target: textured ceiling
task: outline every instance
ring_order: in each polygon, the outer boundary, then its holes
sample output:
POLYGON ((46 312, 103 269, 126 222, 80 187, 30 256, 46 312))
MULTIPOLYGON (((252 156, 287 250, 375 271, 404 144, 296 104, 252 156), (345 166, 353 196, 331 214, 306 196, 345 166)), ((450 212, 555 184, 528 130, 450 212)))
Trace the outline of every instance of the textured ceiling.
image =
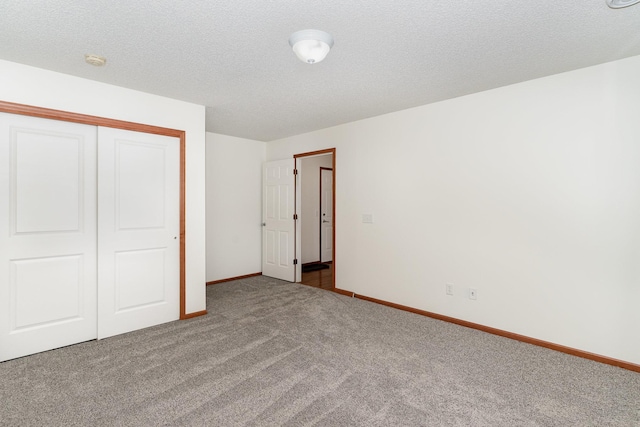
POLYGON ((2 0, 0 7, 0 58, 207 106, 207 131, 267 141, 454 97, 640 54, 640 5, 618 10, 609 9, 603 0, 460 0, 455 2, 436 0, 324 0, 230 0, 2 0), (321 29, 335 36, 335 46, 323 62, 308 66, 297 59, 287 43, 291 32, 309 28, 321 29), (84 53, 97 53, 108 58, 107 66, 98 68, 84 64, 84 53))

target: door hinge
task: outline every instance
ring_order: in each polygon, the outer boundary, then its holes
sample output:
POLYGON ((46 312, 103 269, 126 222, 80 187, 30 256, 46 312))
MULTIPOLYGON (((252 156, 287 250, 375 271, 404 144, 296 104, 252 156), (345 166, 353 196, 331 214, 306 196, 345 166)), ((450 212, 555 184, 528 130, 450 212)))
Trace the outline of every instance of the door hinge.
POLYGON ((298 219, 298 215, 297 214, 293 214, 293 219, 296 220, 298 219))
POLYGON ((297 175, 298 174, 298 170, 296 169, 293 170, 293 175, 297 175))

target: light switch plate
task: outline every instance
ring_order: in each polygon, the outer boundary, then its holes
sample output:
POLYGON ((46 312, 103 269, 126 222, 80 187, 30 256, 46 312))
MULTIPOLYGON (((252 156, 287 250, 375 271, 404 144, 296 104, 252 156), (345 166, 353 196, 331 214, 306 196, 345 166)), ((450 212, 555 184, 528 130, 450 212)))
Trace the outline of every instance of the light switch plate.
POLYGON ((365 223, 373 223, 374 221, 373 214, 362 214, 362 222, 365 223))

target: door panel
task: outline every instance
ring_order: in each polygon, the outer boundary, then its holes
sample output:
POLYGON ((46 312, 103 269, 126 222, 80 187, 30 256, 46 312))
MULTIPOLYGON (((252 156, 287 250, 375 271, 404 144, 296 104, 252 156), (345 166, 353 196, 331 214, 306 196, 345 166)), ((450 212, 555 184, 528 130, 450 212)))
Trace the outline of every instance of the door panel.
POLYGON ((12 168, 11 210, 15 233, 26 233, 79 231, 81 227, 81 204, 83 195, 79 188, 84 187, 82 144, 79 140, 68 135, 59 135, 53 132, 39 131, 32 129, 14 129, 11 136, 12 168), (44 177, 54 177, 48 180, 44 177))
POLYGON ((10 114, 0 113, 0 164, 9 166, 0 169, 0 361, 27 355, 96 338, 96 179, 96 127, 10 114))
POLYGON ((133 141, 118 140, 116 147, 117 174, 116 175, 117 195, 115 199, 116 217, 116 226, 118 230, 138 230, 165 227, 164 208, 166 193, 166 170, 165 172, 167 149, 165 145, 141 143, 133 141))
POLYGON ((333 253, 333 170, 321 168, 321 233, 321 246, 320 250, 321 254, 321 262, 327 262, 332 261, 333 253))
POLYGON ((264 263, 271 265, 276 265, 276 252, 277 248, 276 243, 276 231, 272 230, 264 229, 264 238, 265 242, 264 244, 265 252, 263 255, 264 263))
POLYGON ((166 284, 164 278, 164 266, 167 261, 166 256, 166 249, 156 249, 129 251, 116 252, 115 270, 116 274, 115 288, 116 296, 116 314, 129 310, 165 303, 166 294, 166 284))
POLYGON ((11 319, 11 331, 18 331, 27 329, 44 328, 57 323, 80 319, 83 309, 83 288, 81 284, 81 275, 83 259, 82 255, 14 260, 10 261, 10 287, 11 301, 10 312, 15 314, 11 319))
POLYGON ((99 128, 98 149, 99 154, 98 177, 98 206, 99 225, 98 229, 99 267, 98 286, 99 292, 98 337, 102 338, 179 319, 179 142, 178 138, 107 128, 99 128))
POLYGON ((294 159, 287 159, 278 161, 268 162, 263 166, 263 254, 262 271, 263 275, 293 282, 295 278, 294 252, 295 224, 293 219, 294 199, 294 159))

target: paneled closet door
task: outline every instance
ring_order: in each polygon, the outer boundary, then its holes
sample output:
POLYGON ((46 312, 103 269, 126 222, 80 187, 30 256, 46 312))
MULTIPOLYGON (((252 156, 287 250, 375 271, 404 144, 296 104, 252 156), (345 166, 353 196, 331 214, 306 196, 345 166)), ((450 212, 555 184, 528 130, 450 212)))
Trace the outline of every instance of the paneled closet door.
POLYGON ((96 127, 24 116, 0 113, 0 361, 18 357, 97 338, 96 317, 96 127))
POLYGON ((179 319, 180 276, 179 272, 180 216, 179 199, 180 143, 178 138, 101 127, 98 131, 98 254, 98 292, 99 296, 98 317, 98 337, 102 338, 179 319))

